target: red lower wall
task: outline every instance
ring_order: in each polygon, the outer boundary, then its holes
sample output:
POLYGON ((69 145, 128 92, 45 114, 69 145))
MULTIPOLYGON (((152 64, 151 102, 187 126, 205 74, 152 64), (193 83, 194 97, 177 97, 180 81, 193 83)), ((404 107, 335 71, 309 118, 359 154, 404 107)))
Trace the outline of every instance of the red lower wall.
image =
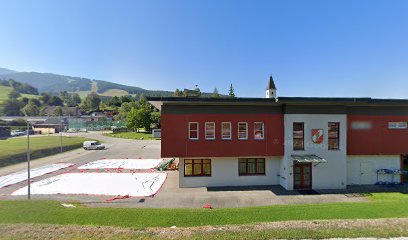
POLYGON ((348 115, 348 122, 347 145, 347 155, 389 155, 408 154, 408 129, 388 129, 388 122, 408 122, 408 116, 382 116, 360 115, 348 115), (372 129, 352 129, 352 122, 357 121, 371 122, 372 129))
POLYGON ((284 140, 283 118, 283 114, 163 114, 161 122, 162 129, 161 150, 162 157, 227 157, 250 156, 280 156, 284 155, 283 138, 284 140), (216 140, 205 140, 204 130, 205 122, 215 122, 216 126, 216 140), (253 140, 254 126, 253 122, 264 122, 265 130, 265 136, 264 140, 253 140), (199 122, 199 140, 188 140, 188 122, 199 122), (221 122, 231 122, 232 128, 232 140, 221 140, 221 122), (238 122, 248 122, 248 140, 237 140, 238 130, 238 122))

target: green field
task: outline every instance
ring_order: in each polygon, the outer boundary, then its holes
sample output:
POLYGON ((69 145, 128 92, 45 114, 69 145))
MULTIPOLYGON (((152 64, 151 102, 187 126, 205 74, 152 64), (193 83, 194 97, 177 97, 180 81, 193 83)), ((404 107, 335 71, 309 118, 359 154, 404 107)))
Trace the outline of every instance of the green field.
MULTIPOLYGON (((9 138, 4 140, 0 140, 0 167, 1 167, 17 163, 26 160, 26 156, 27 140, 25 137, 19 137, 17 138, 9 138)), ((30 140, 31 155, 32 159, 39 158, 55 154, 60 152, 60 138, 57 136, 43 136, 39 137, 31 137, 30 140)), ((82 143, 88 139, 80 137, 63 137, 63 150, 65 151, 74 149, 82 147, 82 143)))
POLYGON ((13 90, 12 89, 11 87, 1 86, 0 87, 0 102, 7 100, 8 98, 9 93, 13 90))
POLYGON ((119 133, 108 133, 103 135, 112 137, 128 139, 143 140, 154 140, 156 139, 152 137, 152 133, 150 132, 123 132, 119 133))

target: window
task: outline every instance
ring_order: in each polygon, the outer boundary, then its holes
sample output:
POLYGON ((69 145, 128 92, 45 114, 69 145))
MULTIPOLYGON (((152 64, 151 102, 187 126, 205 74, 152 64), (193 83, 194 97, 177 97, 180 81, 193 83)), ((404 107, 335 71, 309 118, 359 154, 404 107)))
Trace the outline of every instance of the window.
POLYGON ((407 122, 389 122, 388 124, 388 128, 391 129, 406 129, 407 127, 407 122))
POLYGON ((340 123, 336 122, 329 122, 328 125, 328 150, 339 150, 339 139, 340 123))
POLYGON ((184 176, 211 176, 211 160, 209 159, 185 159, 184 162, 184 176))
POLYGON ((199 124, 196 122, 190 122, 189 125, 189 139, 192 140, 198 140, 199 138, 199 124))
POLYGON ((265 159, 263 158, 240 158, 239 161, 239 174, 240 176, 247 175, 265 175, 265 159))
POLYGON ((255 122, 254 125, 254 139, 256 139, 260 140, 264 139, 264 123, 262 122, 255 122))
POLYGON ((205 125, 205 139, 208 140, 214 140, 215 138, 215 123, 213 122, 206 122, 205 125))
POLYGON ((248 124, 245 122, 239 122, 238 125, 238 139, 243 140, 249 139, 248 138, 248 124))
POLYGON ((293 125, 293 150, 304 150, 304 123, 302 122, 294 122, 293 125))
POLYGON ((222 139, 226 140, 230 140, 232 139, 231 128, 231 123, 229 122, 223 122, 222 125, 222 139))

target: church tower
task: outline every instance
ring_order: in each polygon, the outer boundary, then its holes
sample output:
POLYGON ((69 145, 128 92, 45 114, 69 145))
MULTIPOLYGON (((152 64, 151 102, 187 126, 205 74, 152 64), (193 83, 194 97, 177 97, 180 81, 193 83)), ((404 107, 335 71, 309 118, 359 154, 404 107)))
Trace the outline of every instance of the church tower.
POLYGON ((277 90, 273 79, 272 76, 270 76, 266 90, 266 98, 276 98, 276 90, 277 90))

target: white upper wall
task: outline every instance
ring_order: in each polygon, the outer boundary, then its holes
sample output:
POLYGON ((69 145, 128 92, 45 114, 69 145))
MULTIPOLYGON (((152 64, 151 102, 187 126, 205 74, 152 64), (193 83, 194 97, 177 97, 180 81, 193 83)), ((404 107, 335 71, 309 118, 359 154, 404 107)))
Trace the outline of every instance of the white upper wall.
POLYGON ((327 163, 314 164, 312 168, 312 189, 338 189, 345 188, 347 183, 347 175, 346 171, 347 167, 347 153, 346 149, 347 139, 347 116, 344 114, 285 114, 284 119, 285 158, 281 167, 281 184, 288 189, 293 189, 293 162, 290 155, 314 154, 327 160, 327 163), (340 150, 328 150, 328 122, 340 122, 340 150), (293 122, 304 122, 304 150, 293 150, 293 122), (323 129, 324 133, 324 139, 322 143, 318 144, 313 143, 312 138, 312 129, 323 129))

